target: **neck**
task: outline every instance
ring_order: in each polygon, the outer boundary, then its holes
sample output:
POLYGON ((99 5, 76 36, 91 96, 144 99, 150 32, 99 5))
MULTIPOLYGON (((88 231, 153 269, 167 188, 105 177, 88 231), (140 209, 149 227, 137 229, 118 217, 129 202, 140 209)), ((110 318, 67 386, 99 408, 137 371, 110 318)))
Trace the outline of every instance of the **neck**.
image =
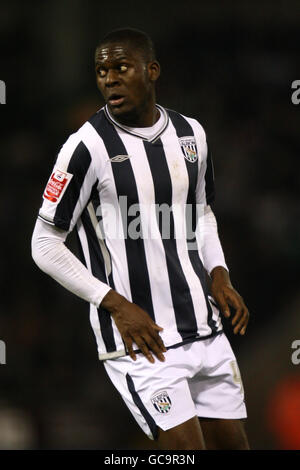
POLYGON ((154 125, 158 120, 160 116, 160 112, 155 105, 155 98, 149 103, 145 104, 138 109, 135 109, 127 113, 120 116, 115 116, 112 114, 113 118, 119 123, 126 126, 131 127, 150 127, 154 125))

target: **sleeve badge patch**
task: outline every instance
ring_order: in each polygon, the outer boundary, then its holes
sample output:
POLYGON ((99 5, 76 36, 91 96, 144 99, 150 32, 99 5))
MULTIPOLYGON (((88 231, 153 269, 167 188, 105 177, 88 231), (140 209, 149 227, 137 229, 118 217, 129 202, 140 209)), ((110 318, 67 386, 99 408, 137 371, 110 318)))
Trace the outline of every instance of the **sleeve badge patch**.
POLYGON ((43 198, 48 200, 54 203, 58 203, 62 197, 65 191, 73 176, 72 174, 55 169, 52 174, 48 182, 44 193, 43 198))

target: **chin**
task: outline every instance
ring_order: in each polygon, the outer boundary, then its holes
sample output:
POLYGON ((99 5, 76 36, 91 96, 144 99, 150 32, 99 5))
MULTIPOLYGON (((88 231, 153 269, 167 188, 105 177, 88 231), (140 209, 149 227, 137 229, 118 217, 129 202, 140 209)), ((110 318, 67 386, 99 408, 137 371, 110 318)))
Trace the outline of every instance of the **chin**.
POLYGON ((117 107, 111 107, 109 104, 108 107, 110 113, 113 117, 118 118, 123 121, 124 121, 125 126, 126 124, 131 125, 134 120, 135 122, 138 113, 136 108, 123 105, 117 107))
POLYGON ((118 106, 111 107, 113 106, 108 105, 108 108, 111 114, 114 115, 121 115, 125 112, 126 114, 126 108, 124 112, 124 108, 123 105, 116 107, 118 106))

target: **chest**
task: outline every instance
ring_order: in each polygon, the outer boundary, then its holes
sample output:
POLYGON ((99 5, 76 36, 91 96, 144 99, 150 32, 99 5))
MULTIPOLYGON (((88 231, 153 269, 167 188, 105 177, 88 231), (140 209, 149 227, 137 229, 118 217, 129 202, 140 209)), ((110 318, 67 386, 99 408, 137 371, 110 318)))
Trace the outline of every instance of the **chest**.
POLYGON ((142 203, 147 204, 155 203, 172 205, 176 203, 183 204, 187 201, 188 196, 195 191, 197 182, 199 163, 199 157, 197 147, 183 148, 178 138, 168 136, 153 143, 127 135, 118 147, 111 150, 105 163, 105 170, 100 182, 100 195, 106 198, 125 196, 130 204, 142 203))

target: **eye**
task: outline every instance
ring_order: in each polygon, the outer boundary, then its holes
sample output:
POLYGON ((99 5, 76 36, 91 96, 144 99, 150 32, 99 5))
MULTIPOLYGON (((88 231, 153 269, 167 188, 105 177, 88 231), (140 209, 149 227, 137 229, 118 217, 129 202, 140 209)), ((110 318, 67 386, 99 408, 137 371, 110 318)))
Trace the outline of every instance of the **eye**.
POLYGON ((106 71, 104 69, 100 68, 99 69, 98 67, 97 72, 100 77, 105 77, 106 73, 106 71))
POLYGON ((126 72, 128 70, 128 66, 124 64, 121 64, 119 67, 120 72, 126 72))

